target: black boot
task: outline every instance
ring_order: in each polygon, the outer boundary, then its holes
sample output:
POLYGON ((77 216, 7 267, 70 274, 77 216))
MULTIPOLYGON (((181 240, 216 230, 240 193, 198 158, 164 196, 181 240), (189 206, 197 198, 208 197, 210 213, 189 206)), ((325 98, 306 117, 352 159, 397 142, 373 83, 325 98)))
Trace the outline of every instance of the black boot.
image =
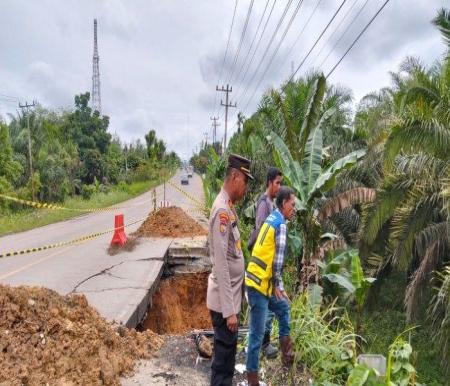
POLYGON ((272 359, 276 358, 278 353, 278 349, 273 345, 271 344, 271 340, 270 331, 269 333, 265 333, 262 345, 262 351, 264 355, 265 355, 267 359, 272 359))

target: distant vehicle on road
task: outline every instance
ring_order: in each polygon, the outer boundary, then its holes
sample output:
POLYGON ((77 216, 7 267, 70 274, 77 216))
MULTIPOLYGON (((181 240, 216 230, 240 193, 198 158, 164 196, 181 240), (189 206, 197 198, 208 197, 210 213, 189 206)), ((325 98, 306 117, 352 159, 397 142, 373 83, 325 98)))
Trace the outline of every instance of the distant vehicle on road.
POLYGON ((187 168, 187 172, 188 178, 192 178, 193 176, 193 168, 192 166, 188 166, 187 168))
POLYGON ((182 174, 181 179, 181 184, 184 185, 188 185, 189 183, 189 179, 187 174, 182 174))
POLYGON ((193 172, 192 171, 188 171, 188 178, 192 178, 193 176, 193 172))

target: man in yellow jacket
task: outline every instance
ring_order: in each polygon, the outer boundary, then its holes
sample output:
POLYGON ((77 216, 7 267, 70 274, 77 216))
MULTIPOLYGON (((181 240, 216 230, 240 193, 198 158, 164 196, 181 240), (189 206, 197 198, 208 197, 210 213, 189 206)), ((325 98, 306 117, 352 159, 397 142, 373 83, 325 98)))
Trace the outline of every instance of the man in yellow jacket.
POLYGON ((269 310, 273 312, 279 321, 279 336, 283 365, 287 367, 291 366, 293 362, 293 354, 289 323, 290 315, 290 308, 287 295, 284 290, 282 278, 282 272, 285 258, 287 235, 286 219, 292 219, 295 214, 295 195, 293 189, 286 187, 281 187, 276 199, 276 208, 267 218, 260 230, 246 271, 245 282, 250 310, 250 325, 248 351, 246 363, 248 386, 263 386, 258 377, 259 357, 264 336, 266 316, 269 310))

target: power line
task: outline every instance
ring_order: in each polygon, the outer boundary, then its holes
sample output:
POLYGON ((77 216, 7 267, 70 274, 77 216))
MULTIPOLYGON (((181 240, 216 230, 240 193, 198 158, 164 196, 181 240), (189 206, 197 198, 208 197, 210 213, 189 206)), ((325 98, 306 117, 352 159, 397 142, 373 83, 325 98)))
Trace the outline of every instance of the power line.
POLYGON ((260 68, 273 42, 277 34, 279 29, 285 18, 289 8, 292 3, 292 0, 288 0, 288 2, 286 5, 282 15, 276 26, 275 30, 272 35, 270 40, 261 58, 255 71, 254 71, 252 76, 248 84, 248 87, 243 91, 245 92, 241 95, 243 100, 246 95, 248 90, 260 68))
POLYGON ((261 26, 268 7, 269 3, 270 0, 267 0, 264 9, 257 27, 256 31, 246 55, 238 72, 238 74, 241 73, 244 68, 251 51, 252 51, 252 49, 261 26))
POLYGON ((359 16, 366 6, 370 0, 366 0, 365 2, 359 10, 352 19, 348 25, 339 38, 335 43, 327 55, 322 61, 319 67, 322 68, 322 67, 329 57, 346 34, 350 28, 359 16))
POLYGON ((10 99, 0 96, 0 100, 2 104, 3 103, 15 105, 17 104, 17 101, 15 100, 10 99))
MULTIPOLYGON (((323 36, 338 14, 346 2, 348 0, 343 0, 341 4, 334 14, 317 39, 307 54, 297 68, 291 75, 288 81, 288 83, 294 78, 296 74, 307 59, 317 44, 323 36)), ((255 94, 258 88, 259 87, 256 87, 252 95, 247 102, 244 109, 244 112, 249 105, 255 94)))
POLYGON ((277 0, 274 0, 271 9, 267 18, 261 34, 260 36, 257 44, 250 60, 241 80, 238 84, 242 84, 243 83, 248 72, 250 68, 256 53, 262 40, 262 38, 265 32, 273 11, 277 0))
POLYGON ((248 10, 246 18, 243 29, 238 47, 234 59, 231 69, 229 77, 227 79, 226 83, 230 83, 233 77, 234 72, 236 67, 238 57, 240 53, 242 46, 243 41, 245 36, 248 25, 249 20, 252 10, 254 2, 254 0, 251 0, 248 10))
POLYGON ((329 38, 327 40, 322 46, 313 62, 314 63, 316 62, 331 39, 331 38, 338 30, 345 21, 350 13, 351 12, 358 1, 359 0, 354 0, 353 2, 347 11, 331 33, 329 38))
MULTIPOLYGON (((226 48, 223 59, 222 63, 221 68, 217 82, 218 84, 222 75, 226 59, 228 52, 230 40, 233 28, 236 12, 238 1, 239 0, 236 0, 232 18, 231 25, 229 31, 226 48)), ((214 94, 214 97, 213 112, 215 109, 217 97, 217 90, 214 94)))
POLYGON ((303 59, 297 68, 291 76, 288 81, 288 83, 291 82, 299 70, 305 62, 322 37, 325 33, 336 17, 339 12, 346 2, 348 0, 343 0, 341 4, 332 17, 315 42, 307 54, 303 59))
MULTIPOLYGON (((287 54, 285 56, 285 60, 292 52, 292 51, 297 44, 303 34, 304 31, 308 25, 310 21, 314 15, 322 1, 323 0, 319 0, 311 13, 308 18, 305 24, 302 29, 298 35, 296 39, 289 49, 287 54)), ((295 70, 292 70, 292 74, 294 71, 295 70)))
POLYGON ((369 22, 363 29, 349 47, 339 60, 326 76, 327 79, 334 71, 353 47, 360 38, 380 13, 388 3, 391 0, 386 0, 384 3, 376 13, 371 19, 369 22))
POLYGON ((18 101, 19 99, 18 97, 12 96, 6 94, 0 93, 0 96, 4 98, 12 99, 13 100, 18 101))
POLYGON ((303 0, 300 0, 297 5, 293 12, 289 21, 283 33, 279 42, 270 59, 255 88, 253 93, 249 99, 244 109, 245 110, 253 98, 255 94, 263 80, 274 59, 280 48, 298 12, 300 8, 303 3, 303 0))

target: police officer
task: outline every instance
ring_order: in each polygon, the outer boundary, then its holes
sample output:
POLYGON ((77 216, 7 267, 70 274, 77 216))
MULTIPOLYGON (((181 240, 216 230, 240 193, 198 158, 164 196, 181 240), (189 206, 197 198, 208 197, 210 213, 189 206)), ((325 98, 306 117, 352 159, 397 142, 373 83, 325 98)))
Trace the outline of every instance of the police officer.
POLYGON ((238 315, 241 309, 245 268, 238 225, 238 219, 234 204, 245 196, 248 178, 253 179, 250 173, 250 160, 232 153, 228 160, 228 166, 223 187, 214 202, 211 211, 209 223, 209 242, 212 265, 212 271, 209 277, 207 295, 207 306, 210 311, 214 332, 214 353, 211 368, 211 386, 231 386, 234 372, 236 350, 237 348, 238 315))

